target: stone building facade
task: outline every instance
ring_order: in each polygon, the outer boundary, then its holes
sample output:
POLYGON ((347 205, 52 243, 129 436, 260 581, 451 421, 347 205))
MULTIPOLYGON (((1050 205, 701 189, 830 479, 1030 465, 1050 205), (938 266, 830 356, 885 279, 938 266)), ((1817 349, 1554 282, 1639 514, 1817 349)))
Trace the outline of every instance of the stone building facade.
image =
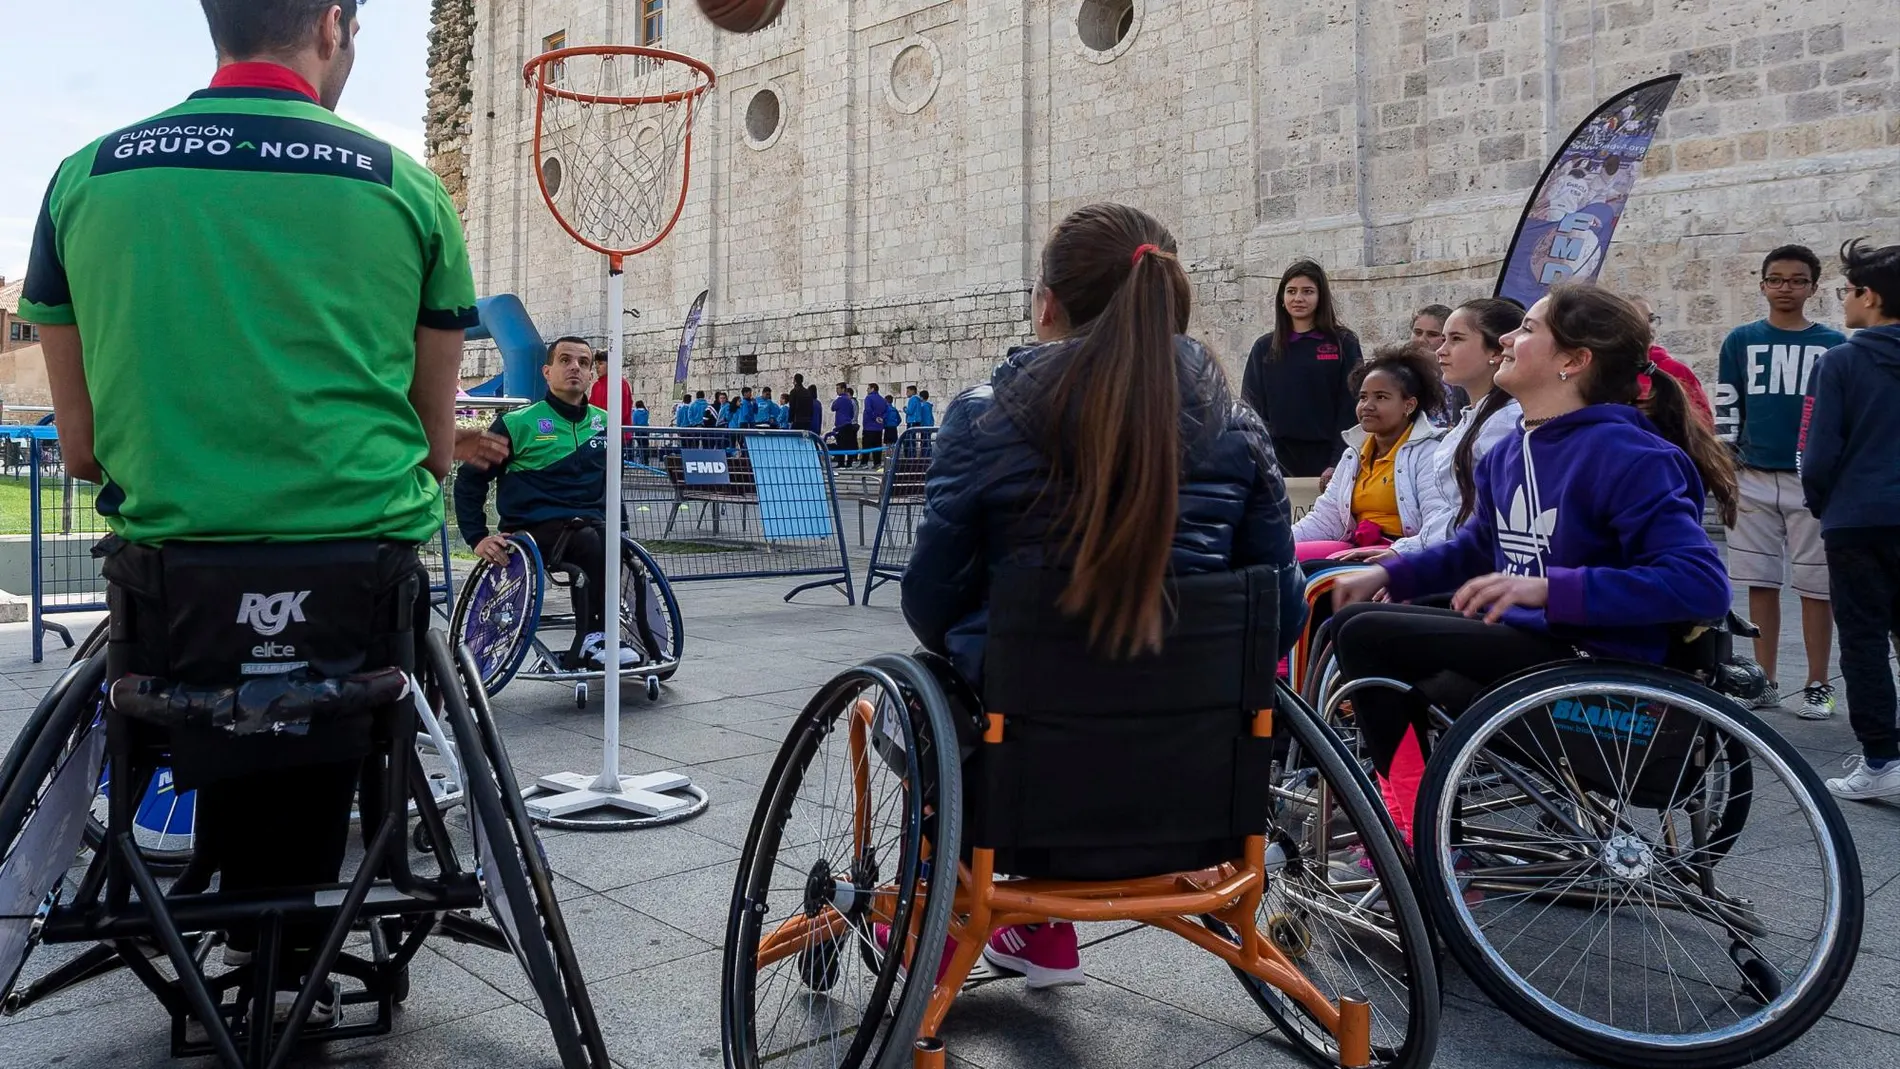
MULTIPOLYGON (((779 24, 748 37, 716 32, 687 0, 667 0, 664 45, 709 61, 720 79, 695 134, 691 196, 670 240, 628 264, 628 371, 639 397, 667 397, 680 321, 695 293, 711 290, 690 387, 765 383, 784 390, 795 370, 817 383, 916 382, 942 396, 983 377, 1010 344, 1028 337, 1027 303, 1043 235, 1068 210, 1104 198, 1144 207, 1172 226, 1196 287, 1195 328, 1235 370, 1270 321, 1278 272, 1301 255, 1321 259, 1340 286, 1347 321, 1371 342, 1400 336, 1412 307, 1490 293, 1516 217, 1550 153, 1597 102, 1625 86, 1670 71, 1685 75, 1606 261, 1605 282, 1650 296, 1664 318, 1661 341, 1709 376, 1725 329, 1762 314, 1753 280, 1767 248, 1800 240, 1829 260, 1842 239, 1863 234, 1900 242, 1900 0, 791 0, 779 24)), ((519 292, 545 332, 605 336, 602 262, 564 237, 539 199, 529 155, 534 101, 519 72, 552 33, 574 44, 635 41, 642 0, 436 0, 467 49, 439 39, 431 121, 467 88, 468 120, 429 133, 436 163, 465 194, 471 254, 483 293, 519 292)), ((491 373, 494 354, 472 348, 465 372, 491 373)), ((1816 315, 1839 319, 1830 276, 1816 315)))

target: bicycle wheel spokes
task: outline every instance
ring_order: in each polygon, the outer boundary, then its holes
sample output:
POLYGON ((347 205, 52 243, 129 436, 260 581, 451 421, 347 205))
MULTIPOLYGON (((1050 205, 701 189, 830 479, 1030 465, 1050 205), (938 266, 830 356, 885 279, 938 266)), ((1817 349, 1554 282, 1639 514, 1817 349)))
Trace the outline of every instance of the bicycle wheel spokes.
POLYGON ((1658 1050, 1709 1049, 1712 1061, 1780 1046, 1806 1028, 1838 991, 1859 925, 1859 883, 1838 818, 1791 747, 1739 708, 1631 679, 1526 696, 1446 735, 1425 792, 1435 810, 1424 826, 1427 891, 1449 945, 1491 994, 1533 1028, 1583 1054, 1661 1065, 1658 1050))

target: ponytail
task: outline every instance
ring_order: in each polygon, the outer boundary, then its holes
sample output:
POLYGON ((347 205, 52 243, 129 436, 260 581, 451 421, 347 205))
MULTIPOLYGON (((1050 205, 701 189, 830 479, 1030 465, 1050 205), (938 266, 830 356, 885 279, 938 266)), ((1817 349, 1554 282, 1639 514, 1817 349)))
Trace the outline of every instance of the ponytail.
POLYGON ((1454 475, 1460 496, 1460 505, 1454 526, 1462 526, 1470 517, 1475 509, 1476 501, 1475 472, 1476 448, 1482 429, 1490 418, 1514 401, 1507 392, 1494 386, 1484 397, 1471 414, 1471 424, 1457 446, 1453 460, 1454 475))
MULTIPOLYGON (((1457 446, 1453 460, 1454 475, 1460 494, 1460 504, 1455 526, 1463 526, 1475 509, 1476 499, 1475 480, 1476 446, 1487 421, 1514 400, 1504 391, 1493 384, 1471 413, 1471 424, 1457 446)), ((1497 298, 1476 298, 1463 303, 1457 310, 1467 312, 1476 323, 1486 351, 1502 353, 1502 337, 1521 327, 1525 309, 1513 301, 1497 298)))
POLYGON ((1165 583, 1175 524, 1159 521, 1178 512, 1181 393, 1174 336, 1185 331, 1191 303, 1189 282, 1167 231, 1147 214, 1117 204, 1086 207, 1063 220, 1044 253, 1043 284, 1067 312, 1078 334, 1073 349, 1050 389, 1047 453, 1055 468, 1051 483, 1067 495, 1060 517, 1071 576, 1057 606, 1087 619, 1090 642, 1119 658, 1160 649, 1165 629, 1165 583))
POLYGON ((1676 379, 1656 368, 1648 373, 1651 384, 1648 397, 1635 403, 1664 438, 1682 449, 1697 469, 1708 493, 1715 499, 1719 519, 1725 527, 1733 527, 1736 523, 1739 500, 1738 481, 1731 452, 1691 410, 1686 391, 1676 379))

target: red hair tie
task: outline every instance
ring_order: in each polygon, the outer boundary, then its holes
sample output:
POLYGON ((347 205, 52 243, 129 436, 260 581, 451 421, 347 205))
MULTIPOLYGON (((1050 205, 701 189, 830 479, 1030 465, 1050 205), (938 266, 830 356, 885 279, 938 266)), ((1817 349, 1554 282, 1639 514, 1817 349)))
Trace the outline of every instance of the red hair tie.
POLYGON ((1131 258, 1131 265, 1138 265, 1143 256, 1148 253, 1161 251, 1157 245, 1153 244, 1142 244, 1137 247, 1131 258))

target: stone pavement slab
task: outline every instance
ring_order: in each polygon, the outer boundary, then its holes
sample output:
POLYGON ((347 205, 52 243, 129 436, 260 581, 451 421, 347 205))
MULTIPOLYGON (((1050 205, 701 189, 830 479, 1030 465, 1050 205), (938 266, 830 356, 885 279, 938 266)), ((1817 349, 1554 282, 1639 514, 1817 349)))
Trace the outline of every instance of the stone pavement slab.
MULTIPOLYGON (((881 588, 875 607, 845 607, 834 593, 815 590, 789 606, 778 600, 786 582, 681 583, 679 594, 688 629, 685 665, 657 703, 630 692, 620 719, 623 772, 681 768, 712 795, 712 809, 684 825, 635 833, 548 832, 542 837, 612 1053, 619 1067, 713 1069, 722 1065, 718 1021, 720 953, 734 873, 764 779, 786 729, 820 683, 866 655, 910 648, 894 585, 881 588)), ((1036 993, 1004 981, 962 998, 945 1028, 953 1066, 975 1069, 1201 1069, 1302 1066, 1224 966, 1172 936, 1149 929, 1096 925, 1084 929, 1087 986, 1036 993)), ((511 956, 438 940, 418 960, 412 997, 392 1036, 340 1046, 299 1063, 366 1069, 546 1069, 556 1064, 544 1023, 511 956)), ((1799 1043, 1759 1064, 1773 1069, 1900 1064, 1900 806, 1848 804, 1843 810, 1857 842, 1870 894, 1861 963, 1834 1010, 1799 1043)), ((118 974, 56 998, 16 1018, 0 1018, 0 1069, 145 1069, 169 1064, 159 1008, 137 984, 118 974)), ((602 729, 599 692, 579 711, 566 687, 520 681, 494 702, 518 777, 599 767, 602 729)), ((1455 1069, 1582 1065, 1509 1020, 1448 963, 1444 1031, 1435 1065, 1455 1069)), ((44 665, 30 665, 25 625, 0 625, 0 750, 66 660, 50 647, 44 665)), ((1825 775, 1854 749, 1845 716, 1817 725, 1785 711, 1763 714, 1825 775)), ((1801 665, 1799 641, 1783 635, 1783 664, 1801 665)), ((30 974, 57 960, 64 948, 47 948, 29 966, 30 974)), ((96 617, 67 621, 82 635, 96 617)))

